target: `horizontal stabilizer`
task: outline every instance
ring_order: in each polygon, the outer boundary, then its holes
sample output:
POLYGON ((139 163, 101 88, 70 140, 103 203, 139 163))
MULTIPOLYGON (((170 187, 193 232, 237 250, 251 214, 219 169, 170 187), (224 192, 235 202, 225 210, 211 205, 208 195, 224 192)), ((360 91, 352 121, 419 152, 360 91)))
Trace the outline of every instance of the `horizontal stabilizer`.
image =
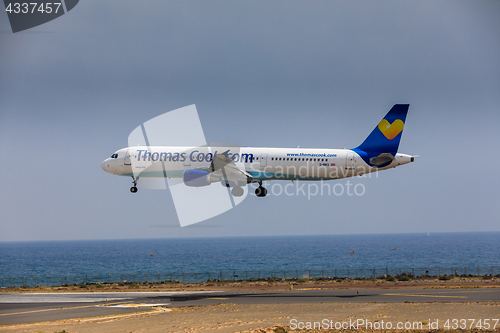
POLYGON ((394 159, 394 157, 392 154, 388 153, 384 153, 374 157, 370 158, 370 163, 375 166, 378 166, 390 164, 394 159))

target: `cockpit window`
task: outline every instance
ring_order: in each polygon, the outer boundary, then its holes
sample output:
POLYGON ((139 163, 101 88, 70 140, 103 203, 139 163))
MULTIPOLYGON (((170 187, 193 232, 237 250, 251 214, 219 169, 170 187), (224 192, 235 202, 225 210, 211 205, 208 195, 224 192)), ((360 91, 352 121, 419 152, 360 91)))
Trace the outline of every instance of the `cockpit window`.
POLYGON ((111 154, 111 158, 118 158, 118 154, 116 153, 112 155, 111 154))

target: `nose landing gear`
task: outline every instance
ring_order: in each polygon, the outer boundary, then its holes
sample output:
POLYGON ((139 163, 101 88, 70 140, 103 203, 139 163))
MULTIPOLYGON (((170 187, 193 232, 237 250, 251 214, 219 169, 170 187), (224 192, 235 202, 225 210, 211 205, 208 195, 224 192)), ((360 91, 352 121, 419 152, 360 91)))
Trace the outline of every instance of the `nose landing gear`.
POLYGON ((136 193, 138 190, 136 186, 137 186, 137 183, 139 179, 139 177, 136 178, 132 176, 133 180, 133 182, 134 186, 130 188, 130 192, 132 193, 136 193))

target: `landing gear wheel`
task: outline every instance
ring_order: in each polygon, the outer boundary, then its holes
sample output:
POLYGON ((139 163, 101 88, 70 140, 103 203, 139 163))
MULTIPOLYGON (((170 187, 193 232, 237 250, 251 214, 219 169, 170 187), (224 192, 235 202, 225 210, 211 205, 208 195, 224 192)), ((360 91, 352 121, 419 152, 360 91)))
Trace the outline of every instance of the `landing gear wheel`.
POLYGON ((132 176, 133 182, 133 187, 130 188, 130 192, 135 193, 138 191, 137 186, 136 188, 137 184, 137 183, 139 179, 139 177, 135 178, 136 177, 132 176))
POLYGON ((241 187, 233 187, 233 190, 232 188, 231 192, 234 197, 241 197, 244 193, 244 189, 241 187))
POLYGON ((265 187, 259 186, 255 191, 256 196, 259 197, 265 197, 267 194, 267 189, 265 187))

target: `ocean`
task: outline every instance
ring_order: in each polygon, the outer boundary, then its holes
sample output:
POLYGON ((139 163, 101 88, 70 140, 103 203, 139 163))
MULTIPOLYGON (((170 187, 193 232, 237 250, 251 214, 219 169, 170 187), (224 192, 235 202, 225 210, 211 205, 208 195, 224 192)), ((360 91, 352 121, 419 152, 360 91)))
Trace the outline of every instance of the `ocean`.
POLYGON ((86 282, 178 280, 188 282, 196 282, 219 278, 226 279, 259 278, 270 276, 282 277, 333 276, 365 277, 405 272, 419 275, 429 271, 430 275, 452 274, 456 269, 458 274, 500 274, 500 232, 470 233, 396 234, 292 236, 153 239, 16 242, 0 242, 0 271, 1 287, 12 285, 56 285, 86 282))

